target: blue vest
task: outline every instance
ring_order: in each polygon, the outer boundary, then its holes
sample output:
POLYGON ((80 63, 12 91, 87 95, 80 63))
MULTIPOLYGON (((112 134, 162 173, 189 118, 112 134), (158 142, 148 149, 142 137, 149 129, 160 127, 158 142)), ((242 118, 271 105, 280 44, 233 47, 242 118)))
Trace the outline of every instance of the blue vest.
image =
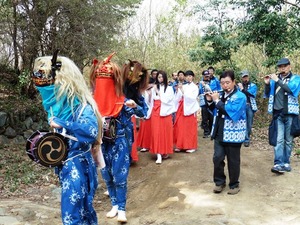
MULTIPOLYGON (((218 78, 214 77, 214 78, 210 80, 209 84, 209 88, 210 87, 212 91, 221 91, 222 89, 220 85, 220 80, 219 82, 218 78)), ((203 86, 200 81, 199 86, 199 101, 200 107, 202 107, 206 105, 205 98, 206 97, 202 94, 205 92, 204 86, 203 86)), ((203 81, 203 78, 200 80, 203 81)))
MULTIPOLYGON (((299 115, 299 106, 298 97, 300 89, 300 76, 298 75, 292 74, 291 78, 288 81, 287 79, 287 84, 290 89, 292 93, 293 94, 286 93, 288 101, 287 104, 288 110, 288 114, 292 114, 299 115)), ((275 91, 275 86, 276 82, 273 80, 271 80, 270 83, 270 92, 269 96, 264 96, 269 98, 268 107, 268 113, 272 114, 273 112, 274 99, 275 91)))
POLYGON ((218 78, 214 76, 213 79, 210 80, 210 84, 209 85, 212 91, 220 91, 222 90, 219 79, 218 78))
MULTIPOLYGON (((240 91, 238 90, 234 93, 228 98, 227 99, 225 103, 225 111, 226 111, 228 115, 226 115, 224 119, 223 136, 223 142, 230 143, 243 143, 245 139, 246 131, 246 96, 240 91)), ((216 116, 217 118, 219 109, 218 111, 217 107, 214 111, 215 116, 214 117, 213 127, 212 131, 212 135, 215 127, 216 116)))
POLYGON ((256 101, 257 88, 256 84, 252 83, 250 83, 249 85, 248 83, 248 88, 247 90, 252 96, 249 97, 251 108, 255 113, 258 109, 256 101))
POLYGON ((205 96, 203 95, 205 91, 204 87, 200 82, 199 84, 199 99, 200 107, 202 107, 206 105, 205 96))

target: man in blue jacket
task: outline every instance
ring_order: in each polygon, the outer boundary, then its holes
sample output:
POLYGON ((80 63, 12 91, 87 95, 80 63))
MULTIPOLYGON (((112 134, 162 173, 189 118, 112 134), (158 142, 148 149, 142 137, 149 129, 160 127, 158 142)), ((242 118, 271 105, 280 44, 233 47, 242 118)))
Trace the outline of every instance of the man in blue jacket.
POLYGON ((246 95, 247 101, 246 113, 247 123, 247 128, 245 140, 244 145, 245 147, 249 147, 250 145, 250 136, 252 128, 254 114, 257 110, 256 98, 257 90, 257 85, 251 82, 250 81, 249 73, 246 69, 244 72, 243 70, 241 75, 242 79, 242 83, 238 83, 238 86, 241 91, 246 95))
POLYGON ((293 146, 293 139, 294 137, 290 134, 293 116, 299 115, 299 106, 298 97, 300 89, 300 79, 299 75, 293 74, 291 71, 291 67, 290 62, 288 58, 281 58, 277 63, 277 67, 280 74, 272 74, 265 76, 264 80, 265 84, 265 97, 269 98, 268 109, 268 113, 273 114, 273 119, 276 118, 277 126, 277 141, 274 147, 274 165, 271 169, 272 172, 277 173, 291 172, 290 159, 293 146))
POLYGON ((214 122, 212 132, 212 139, 214 139, 214 153, 213 157, 214 169, 213 178, 215 185, 213 192, 216 193, 221 193, 226 185, 226 176, 224 172, 225 163, 224 161, 227 156, 229 180, 229 189, 228 194, 234 195, 240 191, 239 185, 240 165, 240 152, 241 146, 245 139, 246 127, 246 97, 236 86, 234 73, 231 69, 223 72, 220 77, 220 81, 223 92, 211 92, 210 94, 206 94, 207 104, 210 110, 214 111, 214 122))

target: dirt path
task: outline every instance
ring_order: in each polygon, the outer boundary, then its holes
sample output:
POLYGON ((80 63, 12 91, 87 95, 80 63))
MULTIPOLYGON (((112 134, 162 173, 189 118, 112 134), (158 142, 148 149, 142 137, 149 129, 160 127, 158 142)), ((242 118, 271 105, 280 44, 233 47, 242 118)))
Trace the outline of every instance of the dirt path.
MULTIPOLYGON (((174 153, 171 158, 166 160, 160 165, 155 165, 155 159, 148 153, 139 153, 140 161, 131 167, 129 181, 129 188, 127 210, 128 225, 158 224, 165 225, 171 224, 184 225, 194 224, 217 225, 223 224, 238 225, 242 224, 249 225, 263 224, 278 225, 293 225, 300 224, 300 206, 299 202, 300 196, 300 158, 293 157, 291 163, 293 171, 279 176, 270 172, 273 159, 272 149, 266 143, 254 144, 249 148, 242 148, 242 160, 240 181, 241 192, 233 196, 227 195, 228 186, 220 195, 212 193, 213 186, 212 177, 212 165, 213 142, 199 136, 199 151, 191 154, 185 153, 174 153)), ((50 186, 42 189, 34 188, 30 194, 22 199, 0 200, 0 225, 46 225, 61 224, 59 202, 59 194, 56 187, 50 186)), ((105 189, 102 184, 95 200, 95 207, 98 213, 99 224, 117 224, 116 219, 106 219, 105 214, 110 208, 109 199, 103 193, 105 189)))

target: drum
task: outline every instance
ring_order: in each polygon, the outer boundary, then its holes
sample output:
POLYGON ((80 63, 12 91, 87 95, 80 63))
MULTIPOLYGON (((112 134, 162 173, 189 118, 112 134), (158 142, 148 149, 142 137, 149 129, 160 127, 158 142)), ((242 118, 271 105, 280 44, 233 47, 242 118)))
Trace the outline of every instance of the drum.
POLYGON ((103 141, 114 142, 116 137, 116 119, 113 117, 106 117, 104 122, 103 125, 103 141))
POLYGON ((61 165, 67 156, 67 143, 65 137, 59 133, 43 131, 36 131, 27 139, 26 148, 26 152, 30 159, 46 167, 53 167, 61 165))

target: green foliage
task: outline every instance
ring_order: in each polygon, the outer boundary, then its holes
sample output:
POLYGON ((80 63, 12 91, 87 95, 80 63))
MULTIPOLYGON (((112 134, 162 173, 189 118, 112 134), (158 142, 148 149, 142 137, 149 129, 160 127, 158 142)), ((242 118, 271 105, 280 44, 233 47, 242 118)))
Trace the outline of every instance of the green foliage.
POLYGON ((246 10, 247 16, 240 21, 238 31, 239 39, 242 44, 247 44, 254 43, 263 46, 263 52, 266 57, 263 64, 268 67, 274 65, 279 58, 289 55, 300 46, 299 28, 300 24, 300 17, 299 19, 300 7, 289 4, 288 1, 265 0, 261 1, 253 0, 248 1, 231 1, 239 7, 246 10))
POLYGON ((27 86, 29 86, 30 80, 30 74, 31 74, 29 70, 27 69, 23 71, 22 71, 20 75, 18 77, 18 90, 21 95, 22 90, 27 89, 27 86))
POLYGON ((181 0, 176 2, 177 4, 168 12, 161 14, 153 21, 148 18, 144 21, 139 18, 134 18, 128 22, 128 26, 123 33, 126 34, 121 37, 118 43, 117 56, 121 65, 125 62, 121 60, 128 58, 138 60, 146 65, 146 67, 150 70, 155 68, 165 70, 170 78, 172 73, 181 70, 186 70, 191 69, 197 74, 199 67, 197 63, 189 60, 188 50, 196 45, 198 35, 191 32, 189 36, 185 36, 178 31, 182 25, 183 17, 190 13, 186 10, 187 4, 187 0, 181 0))
POLYGON ((216 26, 209 26, 206 33, 199 41, 197 48, 189 50, 190 56, 192 61, 201 61, 201 66, 210 65, 214 65, 220 62, 224 61, 226 66, 233 68, 235 67, 231 60, 232 52, 236 51, 236 43, 234 38, 230 32, 223 31, 219 31, 216 26))
POLYGON ((46 1, 33 1, 27 0, 23 1, 9 1, 5 2, 5 9, 0 11, 0 18, 5 18, 4 22, 0 25, 4 33, 9 34, 9 44, 13 41, 17 41, 17 46, 14 47, 15 58, 21 56, 24 69, 31 69, 33 61, 38 55, 51 55, 56 49, 60 49, 60 54, 70 57, 76 62, 79 67, 83 68, 86 60, 90 60, 94 57, 100 54, 105 54, 113 49, 115 35, 120 34, 120 30, 124 19, 133 14, 135 8, 140 2, 140 0, 128 0, 124 1, 118 0, 94 0, 90 1, 70 0, 62 1, 58 0, 46 1), (13 26, 16 30, 11 29, 13 26))
POLYGON ((211 65, 215 65, 221 63, 224 68, 228 67, 234 69, 235 67, 234 63, 231 59, 232 53, 237 50, 237 46, 236 37, 235 33, 232 33, 232 29, 234 25, 234 21, 229 17, 230 13, 225 10, 229 5, 228 1, 210 0, 205 6, 197 5, 195 8, 195 13, 199 15, 203 20, 209 22, 209 26, 204 29, 204 34, 202 38, 199 38, 198 46, 196 48, 189 50, 190 60, 198 62, 202 66, 211 65), (211 14, 207 14, 206 12, 216 12, 211 14))

